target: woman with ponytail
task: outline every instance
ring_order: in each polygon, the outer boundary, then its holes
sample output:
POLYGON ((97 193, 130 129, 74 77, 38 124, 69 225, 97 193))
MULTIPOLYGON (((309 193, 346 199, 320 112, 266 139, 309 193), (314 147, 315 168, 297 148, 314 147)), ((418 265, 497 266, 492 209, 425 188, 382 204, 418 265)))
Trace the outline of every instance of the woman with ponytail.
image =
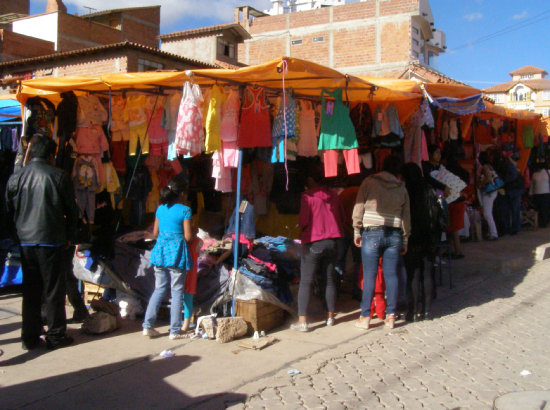
POLYGON ((169 339, 177 339, 185 337, 180 333, 182 317, 182 304, 185 280, 187 271, 193 268, 193 263, 187 243, 193 240, 192 217, 191 209, 183 203, 187 200, 188 185, 183 178, 176 176, 160 192, 161 204, 156 212, 153 235, 157 240, 151 254, 150 263, 154 266, 155 276, 155 289, 148 304, 143 325, 143 336, 156 337, 160 334, 154 327, 158 310, 166 292, 171 288, 170 330, 169 339))

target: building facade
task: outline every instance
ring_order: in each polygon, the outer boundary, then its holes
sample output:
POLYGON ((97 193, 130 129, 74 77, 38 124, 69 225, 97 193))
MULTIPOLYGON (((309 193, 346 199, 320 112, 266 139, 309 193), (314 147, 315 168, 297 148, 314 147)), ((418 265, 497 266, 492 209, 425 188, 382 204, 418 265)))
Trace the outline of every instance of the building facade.
POLYGON ((239 62, 249 65, 258 64, 282 56, 296 57, 312 61, 351 74, 399 77, 411 62, 418 62, 429 66, 435 64, 438 55, 446 50, 444 33, 434 28, 434 20, 428 0, 366 0, 349 4, 335 4, 342 2, 285 0, 287 1, 272 1, 273 5, 270 14, 259 12, 247 6, 235 8, 235 21, 242 25, 250 34, 251 38, 244 40, 244 46, 239 48, 239 62))
POLYGON ((548 74, 544 69, 533 66, 525 66, 509 73, 512 78, 511 81, 493 86, 484 90, 486 96, 494 100, 496 105, 505 107, 505 108, 526 110, 538 113, 546 116, 550 116, 550 79, 545 78, 548 74))
POLYGON ((161 43, 161 50, 201 61, 228 67, 228 68, 239 67, 238 57, 239 53, 239 47, 243 45, 244 40, 251 38, 247 31, 237 22, 218 25, 183 31, 175 32, 159 36, 161 43))

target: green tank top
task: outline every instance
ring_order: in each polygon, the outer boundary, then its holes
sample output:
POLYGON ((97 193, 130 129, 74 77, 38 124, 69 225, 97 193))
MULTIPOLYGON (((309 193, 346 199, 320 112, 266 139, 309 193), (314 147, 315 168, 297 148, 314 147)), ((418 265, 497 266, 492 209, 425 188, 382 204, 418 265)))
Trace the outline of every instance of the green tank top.
POLYGON ((358 148, 358 144, 355 129, 349 115, 349 109, 342 103, 342 89, 338 89, 332 92, 326 90, 322 90, 321 97, 322 108, 321 115, 321 128, 318 146, 318 150, 337 150, 358 148), (332 96, 335 101, 326 101, 325 94, 332 96))

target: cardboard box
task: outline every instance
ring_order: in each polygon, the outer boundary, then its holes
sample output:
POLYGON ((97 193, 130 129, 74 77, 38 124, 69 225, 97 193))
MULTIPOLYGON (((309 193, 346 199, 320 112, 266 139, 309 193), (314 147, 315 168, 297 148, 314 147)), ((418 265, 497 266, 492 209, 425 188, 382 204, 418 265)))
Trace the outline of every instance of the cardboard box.
POLYGON ((248 328, 247 334, 250 335, 254 333, 254 331, 267 331, 277 327, 283 324, 284 320, 285 311, 281 308, 270 303, 255 299, 251 300, 236 300, 236 309, 235 315, 243 318, 247 322, 248 328))

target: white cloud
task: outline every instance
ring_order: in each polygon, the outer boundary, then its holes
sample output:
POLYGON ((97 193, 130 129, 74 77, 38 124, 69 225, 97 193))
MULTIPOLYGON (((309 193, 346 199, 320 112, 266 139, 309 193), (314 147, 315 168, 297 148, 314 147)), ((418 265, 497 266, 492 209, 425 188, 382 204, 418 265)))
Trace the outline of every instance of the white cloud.
POLYGON ((524 18, 527 17, 528 14, 526 10, 523 11, 523 12, 513 15, 513 19, 515 20, 519 20, 524 18))
POLYGON ((478 12, 474 12, 466 15, 464 15, 464 18, 470 22, 477 20, 481 20, 483 18, 483 14, 478 12))
MULTIPOLYGON (((233 18, 234 8, 244 4, 241 0, 134 0, 95 0, 92 2, 89 0, 63 0, 66 5, 76 6, 78 14, 83 14, 89 11, 82 6, 92 6, 99 11, 111 9, 137 7, 156 5, 161 5, 161 25, 170 25, 176 22, 191 18, 207 18, 224 22, 233 22, 233 18)), ((270 9, 271 5, 270 0, 247 0, 245 3, 260 10, 270 9)))

